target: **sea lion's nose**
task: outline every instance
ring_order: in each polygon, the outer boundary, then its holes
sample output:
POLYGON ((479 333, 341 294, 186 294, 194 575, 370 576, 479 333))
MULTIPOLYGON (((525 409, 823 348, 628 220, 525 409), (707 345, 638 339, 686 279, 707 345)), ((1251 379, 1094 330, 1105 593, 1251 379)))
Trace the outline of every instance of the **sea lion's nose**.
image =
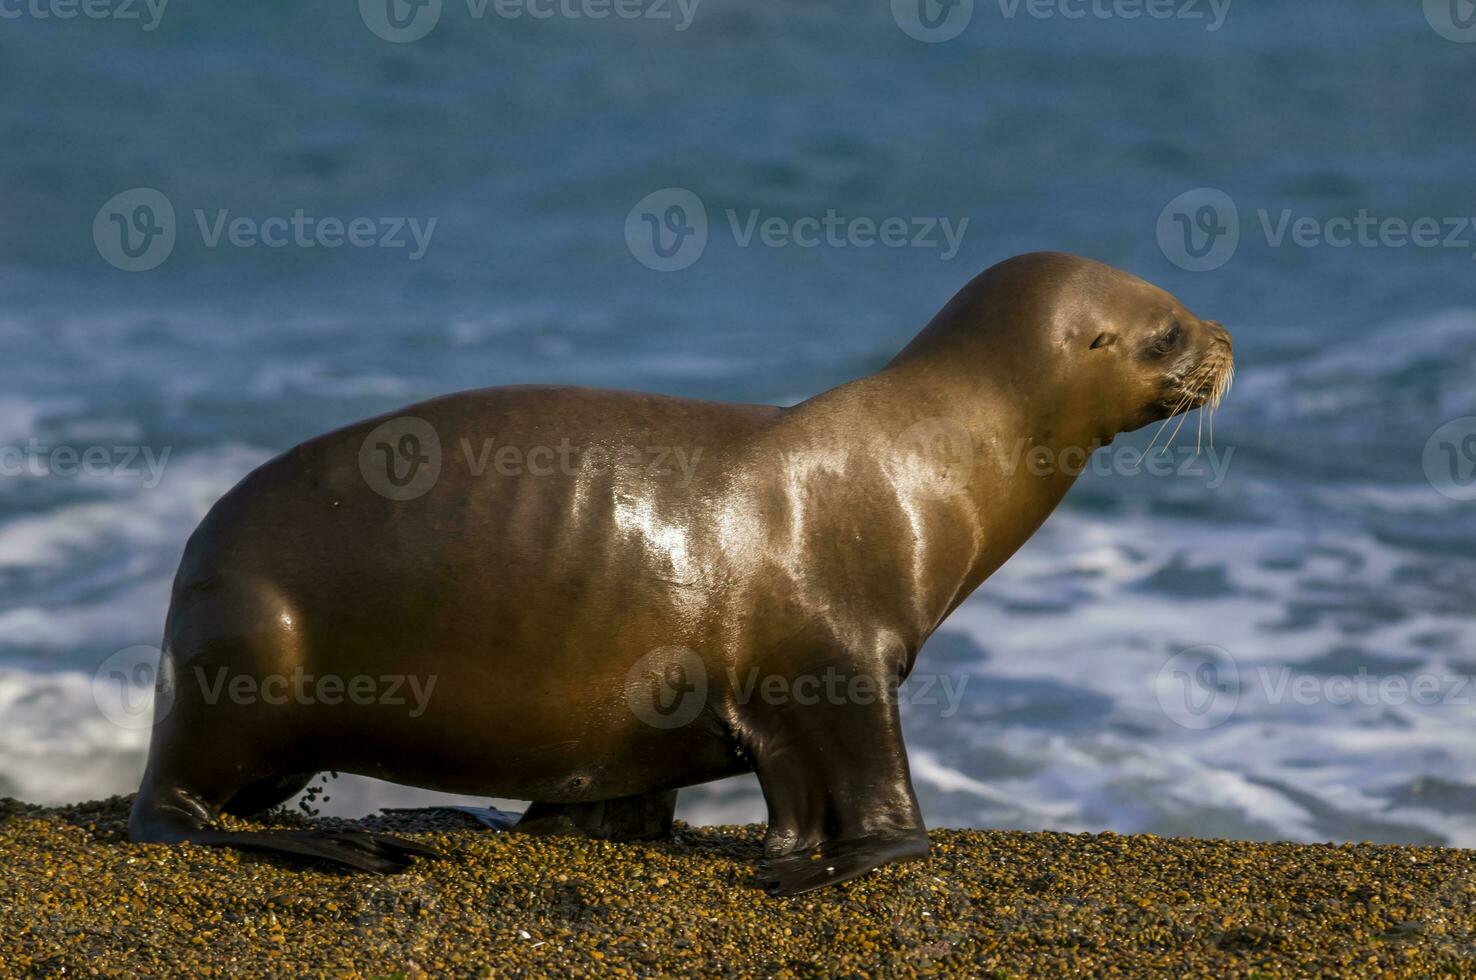
POLYGON ((1217 341, 1221 343, 1228 349, 1233 348, 1231 337, 1229 333, 1221 323, 1217 321, 1202 321, 1210 330, 1211 342, 1217 341))

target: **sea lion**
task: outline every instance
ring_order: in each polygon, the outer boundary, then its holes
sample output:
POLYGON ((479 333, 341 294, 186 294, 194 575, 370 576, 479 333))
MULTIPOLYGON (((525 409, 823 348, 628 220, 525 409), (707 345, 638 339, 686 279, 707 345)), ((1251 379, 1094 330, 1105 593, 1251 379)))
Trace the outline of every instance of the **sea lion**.
POLYGON ((756 770, 770 815, 761 876, 773 894, 795 894, 930 852, 903 745, 895 688, 941 621, 1032 535, 1065 495, 1081 468, 1020 466, 1014 448, 1080 458, 1118 433, 1219 401, 1232 375, 1231 340, 1222 325, 1196 317, 1166 291, 1096 261, 1044 252, 1013 258, 977 276, 882 370, 785 409, 570 387, 499 387, 445 396, 316 437, 262 465, 216 503, 189 540, 174 585, 161 658, 154 737, 129 826, 134 841, 257 847, 390 872, 428 849, 381 834, 225 830, 211 824, 219 812, 247 815, 288 799, 320 770, 347 771, 432 789, 531 800, 528 829, 560 827, 623 840, 667 832, 677 788, 756 770), (419 713, 387 690, 395 677, 426 694, 419 713))

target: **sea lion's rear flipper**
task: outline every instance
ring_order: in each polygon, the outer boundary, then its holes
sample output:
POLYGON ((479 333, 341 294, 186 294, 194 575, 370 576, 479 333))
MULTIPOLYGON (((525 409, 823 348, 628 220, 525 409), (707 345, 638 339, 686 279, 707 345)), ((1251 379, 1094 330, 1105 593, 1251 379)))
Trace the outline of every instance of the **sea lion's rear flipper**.
POLYGON ((145 787, 135 801, 129 823, 129 838, 136 843, 178 844, 183 843, 271 852, 318 860, 371 873, 388 874, 406 870, 416 858, 442 858, 441 853, 426 845, 390 835, 360 831, 332 830, 281 830, 237 831, 221 829, 208 825, 216 814, 198 798, 178 788, 156 791, 146 778, 145 787))
POLYGON ((493 807, 479 807, 464 805, 442 805, 437 806, 414 808, 381 808, 381 812, 398 816, 419 814, 458 813, 469 816, 490 829, 501 832, 511 831, 524 815, 514 812, 501 810, 493 807))
POLYGON ((524 813, 519 814, 488 807, 453 805, 419 808, 385 808, 383 812, 396 815, 443 812, 455 812, 470 816, 491 829, 538 835, 572 835, 612 841, 642 841, 663 839, 671 835, 677 796, 676 790, 586 803, 558 803, 532 802, 524 813))
POLYGON ((440 859, 445 856, 434 849, 416 842, 388 835, 358 831, 227 831, 207 829, 193 832, 184 840, 190 843, 278 853, 318 860, 362 871, 380 874, 390 874, 407 870, 417 858, 440 859))
POLYGON ((674 790, 586 803, 564 804, 532 803, 515 828, 517 832, 538 835, 580 835, 607 841, 646 841, 664 839, 671 835, 678 793, 674 790))

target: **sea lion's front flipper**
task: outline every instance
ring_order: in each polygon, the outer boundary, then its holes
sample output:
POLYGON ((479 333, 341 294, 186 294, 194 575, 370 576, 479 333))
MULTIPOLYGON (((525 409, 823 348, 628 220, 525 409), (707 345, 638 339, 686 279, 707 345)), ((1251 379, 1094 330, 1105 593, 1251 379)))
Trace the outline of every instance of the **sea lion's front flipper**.
MULTIPOLYGON (((929 853, 929 840, 911 784, 895 690, 886 670, 861 668, 841 661, 824 668, 822 676, 837 674, 846 678, 839 697, 792 698, 745 706, 744 723, 769 812, 769 825, 760 877, 771 895, 792 895, 855 878, 886 863, 926 859, 929 853)), ((790 692, 805 691, 805 678, 791 678, 790 692)))
POLYGON ((762 860, 760 867, 760 877, 769 893, 778 896, 796 895, 856 878, 887 863, 925 859, 930 851, 926 834, 892 838, 880 836, 847 841, 827 842, 820 847, 762 860))

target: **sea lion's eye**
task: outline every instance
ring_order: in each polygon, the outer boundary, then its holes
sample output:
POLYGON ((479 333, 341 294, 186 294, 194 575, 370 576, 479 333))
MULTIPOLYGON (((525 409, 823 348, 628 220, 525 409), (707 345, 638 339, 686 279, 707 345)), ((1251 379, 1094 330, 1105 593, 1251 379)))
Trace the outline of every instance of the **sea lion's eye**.
POLYGON ((1180 325, 1176 323, 1154 344, 1154 349, 1157 353, 1164 354, 1170 353, 1178 344, 1182 333, 1180 325))
POLYGON ((1109 332, 1105 332, 1098 335, 1090 346, 1090 349, 1097 349, 1109 346, 1116 341, 1116 335, 1109 332))

